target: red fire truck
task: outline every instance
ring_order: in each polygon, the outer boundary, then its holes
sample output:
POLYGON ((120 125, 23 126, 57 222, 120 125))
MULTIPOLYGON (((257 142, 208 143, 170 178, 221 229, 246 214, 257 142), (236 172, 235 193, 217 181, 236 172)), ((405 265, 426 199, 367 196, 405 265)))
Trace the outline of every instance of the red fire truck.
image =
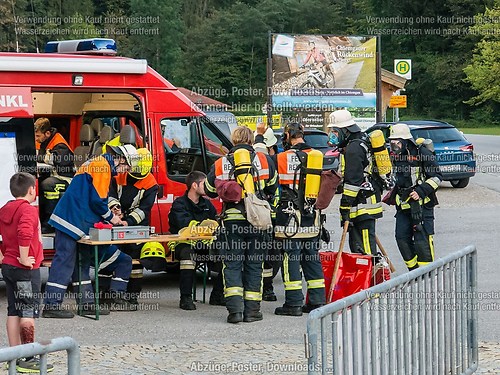
MULTIPOLYGON (((105 142, 125 132, 127 141, 139 147, 147 147, 153 155, 153 172, 160 186, 157 201, 152 211, 151 225, 156 226, 156 232, 168 232, 168 213, 174 198, 183 194, 185 190, 184 180, 186 175, 193 170, 208 171, 213 162, 227 151, 231 146, 230 142, 220 129, 210 122, 203 112, 176 88, 148 65, 146 61, 107 55, 101 49, 99 55, 84 55, 77 43, 77 53, 44 53, 39 54, 23 53, 0 53, 0 153, 3 166, 0 170, 0 205, 11 199, 8 186, 9 177, 17 170, 36 171, 34 132, 34 120, 39 117, 48 117, 53 125, 66 138, 78 157, 77 164, 94 155, 105 142)), ((45 247, 51 248, 53 242, 50 237, 44 241, 45 247)), ((86 41, 87 45, 95 46, 100 40, 95 43, 86 41)), ((56 52, 63 48, 51 48, 56 52)))

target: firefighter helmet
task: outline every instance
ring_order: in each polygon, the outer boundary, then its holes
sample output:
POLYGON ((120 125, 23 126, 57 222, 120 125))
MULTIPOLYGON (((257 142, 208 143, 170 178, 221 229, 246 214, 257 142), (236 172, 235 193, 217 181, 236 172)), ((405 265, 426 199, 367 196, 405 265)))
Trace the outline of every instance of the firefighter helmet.
POLYGON ((148 242, 143 245, 143 246, 141 250, 140 257, 141 259, 153 257, 164 258, 166 257, 165 249, 163 245, 159 242, 148 242))
POLYGON ((138 148, 137 151, 137 157, 132 160, 132 167, 130 173, 134 178, 138 179, 142 179, 146 177, 151 170, 152 166, 152 155, 148 149, 144 148, 138 148))
POLYGON ((412 140, 413 138, 409 128, 407 124, 401 123, 397 123, 392 126, 390 136, 387 138, 392 139, 402 139, 406 140, 410 139, 412 140))
POLYGON ((129 166, 133 166, 134 160, 137 159, 137 151, 135 147, 127 144, 128 145, 122 145, 118 146, 106 145, 107 149, 111 149, 114 153, 121 156, 125 158, 126 161, 129 166))
MULTIPOLYGON (((272 147, 277 144, 277 139, 272 128, 267 128, 267 129, 263 135, 265 147, 272 147)), ((255 138, 258 134, 257 131, 254 132, 254 136, 255 138)))
POLYGON ((351 133, 360 132, 361 130, 354 120, 351 113, 347 110, 343 109, 341 110, 337 110, 331 113, 329 117, 329 123, 328 128, 336 128, 338 129, 347 128, 351 133))

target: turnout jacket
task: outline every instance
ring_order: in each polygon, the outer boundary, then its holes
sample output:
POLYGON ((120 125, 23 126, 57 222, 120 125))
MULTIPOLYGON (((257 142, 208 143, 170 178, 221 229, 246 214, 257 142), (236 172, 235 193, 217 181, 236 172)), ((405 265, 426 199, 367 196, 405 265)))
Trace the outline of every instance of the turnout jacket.
POLYGON ((434 154, 424 146, 417 146, 411 142, 407 142, 407 152, 400 155, 393 155, 393 172, 395 176, 396 202, 397 207, 404 210, 410 208, 408 201, 408 195, 414 189, 420 197, 419 203, 429 208, 434 207, 437 203, 437 198, 435 193, 439 185, 442 180, 442 176, 434 154))
POLYGON ((340 203, 340 212, 349 211, 349 217, 350 221, 355 222, 370 219, 377 219, 382 217, 382 212, 381 195, 383 187, 381 179, 374 171, 375 162, 369 147, 368 142, 364 133, 360 133, 358 137, 351 140, 345 148, 343 175, 343 193, 340 203))
MULTIPOLYGON (((281 189, 281 197, 279 207, 277 211, 275 232, 276 238, 310 238, 318 236, 320 231, 320 215, 319 210, 315 209, 311 213, 300 212, 299 205, 306 202, 298 202, 299 197, 298 192, 300 188, 300 167, 301 161, 298 155, 298 151, 307 154, 313 149, 305 143, 298 143, 285 152, 279 153, 276 157, 277 166, 279 174, 279 181, 281 189), (286 212, 289 208, 292 204, 297 223, 293 229, 289 227, 290 223, 290 213, 286 212)), ((302 168, 306 168, 305 164, 302 168)))
MULTIPOLYGON (((270 157, 260 152, 255 152, 251 145, 241 144, 233 147, 227 155, 220 158, 213 164, 205 182, 205 190, 208 196, 212 198, 218 197, 215 185, 215 180, 218 179, 226 181, 235 180, 234 171, 234 152, 241 148, 247 149, 250 153, 254 171, 254 182, 256 195, 270 203, 271 207, 275 207, 278 201, 279 194, 278 187, 278 176, 275 165, 270 157), (261 191, 263 196, 259 195, 261 191)), ((224 220, 246 220, 244 204, 243 199, 238 203, 224 203, 223 210, 223 216, 224 220)))
POLYGON ((144 179, 136 179, 128 173, 120 173, 112 181, 109 194, 108 205, 110 208, 117 204, 121 205, 122 212, 124 215, 123 220, 130 225, 138 225, 149 226, 151 210, 154 204, 158 190, 158 185, 154 176, 150 172, 144 179))
POLYGON ((69 145, 59 132, 54 128, 51 129, 52 134, 48 139, 41 143, 38 153, 38 161, 48 164, 54 167, 51 175, 66 181, 69 183, 75 173, 74 156, 73 152, 69 145))
POLYGON ((206 219, 211 219, 215 220, 217 212, 213 204, 207 199, 202 196, 197 204, 192 201, 188 196, 187 191, 183 196, 176 198, 173 203, 168 216, 169 220, 170 232, 173 234, 177 234, 182 228, 199 223, 206 219))
POLYGON ((109 221, 113 218, 113 214, 108 207, 108 194, 112 176, 116 176, 116 171, 111 154, 104 154, 87 161, 80 167, 66 191, 58 203, 49 221, 50 225, 77 240, 89 234, 89 229, 96 223, 103 220, 109 221))

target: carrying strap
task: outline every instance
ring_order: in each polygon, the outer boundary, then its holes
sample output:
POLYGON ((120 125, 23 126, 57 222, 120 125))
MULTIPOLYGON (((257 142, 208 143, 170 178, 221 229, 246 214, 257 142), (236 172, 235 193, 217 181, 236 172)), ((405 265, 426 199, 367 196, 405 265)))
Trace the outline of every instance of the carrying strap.
POLYGON ((294 202, 303 216, 306 214, 304 205, 305 201, 305 182, 307 171, 307 163, 308 155, 306 152, 299 150, 295 150, 296 156, 300 162, 295 169, 294 174, 294 179, 293 190, 295 199, 294 202), (295 181, 297 181, 297 173, 298 175, 298 186, 295 190, 295 181))
MULTIPOLYGON (((258 197, 261 199, 264 199, 264 195, 260 185, 260 176, 258 170, 253 163, 257 155, 254 153, 250 153, 251 160, 250 164, 243 164, 239 166, 244 167, 248 167, 250 172, 242 172, 242 174, 250 174, 252 178, 252 183, 257 186, 257 190, 259 193, 258 197), (257 178, 257 183, 253 180, 254 174, 257 178)), ((240 184, 236 178, 237 174, 236 173, 236 166, 234 160, 234 155, 230 153, 227 157, 228 162, 231 164, 231 168, 228 174, 230 179, 234 176, 236 181, 242 188, 246 197, 247 193, 241 183, 240 184)))

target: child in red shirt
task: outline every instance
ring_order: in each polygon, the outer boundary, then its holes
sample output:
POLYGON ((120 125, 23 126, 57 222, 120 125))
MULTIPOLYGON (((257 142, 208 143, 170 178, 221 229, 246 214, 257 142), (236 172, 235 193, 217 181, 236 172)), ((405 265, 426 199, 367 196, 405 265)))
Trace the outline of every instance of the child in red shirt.
MULTIPOLYGON (((8 202, 0 209, 0 233, 2 241, 0 260, 2 264, 2 274, 5 282, 8 302, 7 333, 10 346, 30 343, 34 342, 35 323, 34 319, 39 317, 39 310, 41 285, 39 268, 43 258, 43 250, 40 223, 37 209, 30 204, 36 200, 36 180, 31 174, 20 172, 13 175, 10 180, 10 191, 16 199, 8 202)), ((39 358, 32 357, 18 360, 16 368, 20 372, 40 372, 39 358)), ((53 371, 53 365, 47 365, 47 371, 53 371)))

